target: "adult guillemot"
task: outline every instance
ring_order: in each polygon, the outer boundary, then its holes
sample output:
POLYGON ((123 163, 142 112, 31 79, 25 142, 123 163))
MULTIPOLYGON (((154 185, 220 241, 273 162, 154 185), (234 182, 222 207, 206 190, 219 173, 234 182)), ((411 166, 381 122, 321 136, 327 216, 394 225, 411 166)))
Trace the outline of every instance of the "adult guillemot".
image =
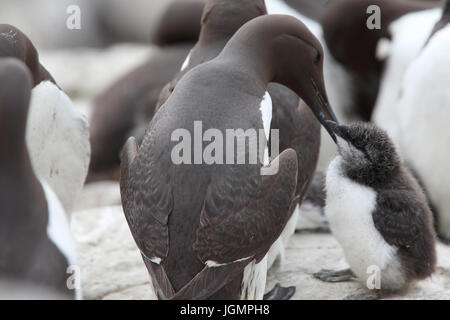
POLYGON ((0 28, 0 57, 13 57, 23 61, 32 74, 33 86, 27 125, 26 140, 33 168, 37 176, 47 182, 57 195, 68 214, 71 210, 73 202, 83 185, 87 174, 90 156, 89 132, 86 118, 75 108, 70 99, 56 84, 49 72, 40 64, 37 51, 29 39, 18 29, 10 25, 2 24, 0 28))
MULTIPOLYGON (((302 168, 298 173, 298 178, 296 195, 301 199, 306 191, 318 161, 320 142, 320 125, 315 119, 308 106, 302 102, 296 94, 287 87, 273 83, 269 85, 261 104, 260 110, 267 139, 271 130, 279 130, 279 150, 283 151, 289 148, 295 149, 302 168)), ((246 0, 242 1, 228 0, 210 0, 206 2, 202 20, 202 27, 199 40, 188 56, 181 70, 169 84, 162 90, 157 109, 164 104, 182 77, 193 68, 214 58, 219 54, 228 41, 243 24, 256 17, 267 14, 265 0, 246 0)), ((282 234, 269 252, 268 259, 268 269, 272 266, 277 259, 282 259, 288 241, 295 231, 299 209, 298 204, 293 214, 282 234)), ((321 64, 323 56, 320 55, 319 59, 321 64)))
POLYGON ((188 1, 173 1, 169 3, 164 13, 160 17, 153 36, 153 43, 159 46, 166 46, 176 44, 185 43, 189 44, 194 43, 198 40, 201 26, 200 23, 203 10, 206 0, 190 0, 188 1))
MULTIPOLYGON (((225 135, 226 129, 263 130, 259 107, 269 82, 278 82, 292 89, 307 103, 320 122, 329 129, 326 119, 335 119, 326 99, 321 63, 315 59, 322 51, 320 43, 299 20, 288 16, 271 15, 256 18, 244 25, 232 38, 217 58, 196 67, 183 76, 166 102, 158 111, 150 124, 139 150, 133 138, 129 139, 124 148, 121 170, 121 192, 125 216, 150 274, 155 291, 160 299, 212 299, 263 298, 267 264, 267 253, 284 228, 292 213, 297 179, 297 155, 290 148, 271 162, 269 169, 279 167, 278 175, 261 175, 262 163, 252 164, 174 164, 171 151, 176 144, 169 139, 175 131, 180 129, 194 137, 195 121, 201 121, 204 128, 215 130, 225 135)), ((230 156, 235 160, 243 155, 242 151, 236 155, 234 148, 230 156)))
POLYGON ((46 182, 38 179, 33 171, 25 140, 26 124, 33 78, 26 66, 16 58, 0 58, 0 124, 2 147, 5 151, 0 153, 0 169, 1 173, 0 188, 0 276, 12 281, 17 281, 33 284, 56 292, 65 298, 80 298, 80 290, 72 291, 66 286, 69 276, 67 268, 75 263, 75 249, 71 237, 68 222, 63 207, 56 196, 46 182))

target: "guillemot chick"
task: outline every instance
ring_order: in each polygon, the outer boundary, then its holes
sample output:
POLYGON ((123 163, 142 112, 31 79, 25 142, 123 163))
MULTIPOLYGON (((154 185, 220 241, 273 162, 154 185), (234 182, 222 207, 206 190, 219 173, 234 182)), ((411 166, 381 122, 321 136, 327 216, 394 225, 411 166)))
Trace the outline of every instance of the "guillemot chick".
POLYGON ((9 58, 17 58, 25 64, 32 76, 32 87, 30 104, 28 113, 26 133, 26 141, 33 168, 37 176, 45 181, 57 195, 67 214, 71 212, 75 199, 82 188, 86 177, 90 158, 89 127, 87 120, 75 107, 69 97, 59 88, 51 75, 40 63, 38 52, 29 38, 16 27, 6 24, 0 24, 0 57, 9 58))
POLYGON ((348 126, 332 126, 338 141, 338 154, 331 162, 328 168, 326 180, 326 206, 325 211, 333 234, 341 246, 350 269, 339 271, 322 270, 314 275, 321 280, 334 282, 348 280, 355 276, 360 282, 369 286, 369 282, 373 281, 370 270, 377 270, 379 278, 375 278, 376 289, 364 294, 348 296, 352 299, 370 299, 379 298, 388 293, 406 289, 411 281, 426 278, 433 273, 436 262, 435 235, 433 228, 432 215, 425 196, 419 185, 401 161, 392 142, 386 133, 374 125, 366 123, 356 123, 348 126))

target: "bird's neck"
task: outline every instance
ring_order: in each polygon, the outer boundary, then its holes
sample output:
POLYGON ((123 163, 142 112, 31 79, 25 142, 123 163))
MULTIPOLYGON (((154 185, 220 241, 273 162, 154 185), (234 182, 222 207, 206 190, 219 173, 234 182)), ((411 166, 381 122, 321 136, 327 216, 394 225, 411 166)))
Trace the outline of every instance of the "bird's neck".
POLYGON ((25 132, 22 132, 22 130, 15 130, 19 128, 12 128, 18 124, 11 120, 7 123, 0 121, 0 129, 1 127, 3 132, 0 136, 0 164, 2 164, 1 172, 7 174, 13 167, 22 166, 22 162, 24 158, 28 158, 28 154, 25 141, 25 132))
POLYGON ((231 46, 227 45, 219 56, 219 59, 227 62, 247 79, 246 87, 250 90, 253 95, 263 97, 267 88, 268 84, 273 81, 275 74, 274 62, 270 60, 271 54, 270 49, 264 45, 256 43, 235 43, 231 46))
POLYGON ((222 49, 228 41, 232 37, 236 30, 229 30, 222 28, 211 28, 203 27, 200 33, 199 38, 199 43, 213 43, 222 42, 223 44, 222 49))

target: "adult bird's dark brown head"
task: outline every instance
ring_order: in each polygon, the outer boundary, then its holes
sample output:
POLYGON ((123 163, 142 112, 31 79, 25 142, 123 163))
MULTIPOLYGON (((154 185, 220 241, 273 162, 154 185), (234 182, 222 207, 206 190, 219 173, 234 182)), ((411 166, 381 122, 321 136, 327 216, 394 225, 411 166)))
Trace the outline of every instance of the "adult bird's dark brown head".
POLYGON ((42 81, 47 80, 55 83, 54 79, 49 73, 39 62, 38 52, 28 37, 17 28, 7 24, 0 24, 0 57, 9 57, 16 58, 22 61, 28 68, 33 77, 33 86, 35 86, 42 81))
POLYGON ((225 59, 239 56, 242 61, 237 63, 245 63, 256 72, 260 73, 260 78, 268 82, 275 82, 285 85, 298 94, 311 109, 316 117, 327 130, 331 136, 335 140, 334 134, 329 128, 327 120, 338 122, 329 104, 324 83, 323 68, 323 48, 318 40, 301 21, 293 17, 285 15, 270 15, 256 18, 244 25, 229 42, 220 55, 225 59))
POLYGON ((238 1, 210 0, 206 2, 201 21, 202 29, 200 36, 200 40, 202 37, 229 38, 244 24, 255 17, 262 15, 267 14, 267 11, 264 0, 242 0, 238 1))

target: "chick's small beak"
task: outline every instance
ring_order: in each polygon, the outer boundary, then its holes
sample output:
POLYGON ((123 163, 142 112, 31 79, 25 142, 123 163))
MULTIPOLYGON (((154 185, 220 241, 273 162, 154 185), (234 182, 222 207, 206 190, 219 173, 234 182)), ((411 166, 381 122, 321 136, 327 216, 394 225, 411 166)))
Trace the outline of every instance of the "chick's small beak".
POLYGON ((337 122, 330 120, 326 120, 325 122, 328 127, 333 133, 336 136, 341 136, 341 133, 339 125, 337 122))
POLYGON ((313 79, 311 79, 315 97, 314 104, 313 112, 314 112, 319 121, 324 127, 330 135, 336 144, 337 140, 333 128, 335 127, 330 124, 333 123, 337 126, 338 122, 336 117, 331 107, 318 88, 316 84, 313 79))

